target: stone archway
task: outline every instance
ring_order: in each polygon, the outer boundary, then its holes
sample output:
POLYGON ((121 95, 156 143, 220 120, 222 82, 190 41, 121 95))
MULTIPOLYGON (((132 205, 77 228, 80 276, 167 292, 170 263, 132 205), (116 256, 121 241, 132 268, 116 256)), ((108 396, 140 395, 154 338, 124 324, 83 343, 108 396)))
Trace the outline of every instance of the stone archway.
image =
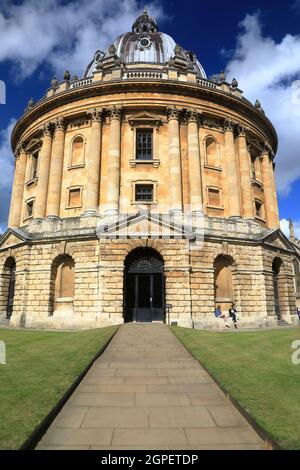
POLYGON ((143 248, 134 249, 125 259, 123 297, 124 295, 124 322, 140 322, 165 321, 165 292, 164 265, 162 257, 153 248, 143 248))
POLYGON ((50 315, 56 314, 57 315, 63 315, 73 313, 74 292, 75 286, 75 276, 74 271, 75 267, 75 263, 72 257, 66 254, 60 255, 53 261, 51 269, 50 303, 50 315))
POLYGON ((284 264, 281 258, 275 257, 272 264, 273 279, 273 283, 274 301, 275 314, 278 320, 280 320, 282 315, 282 309, 281 304, 285 289, 285 280, 283 270, 284 272, 284 264))

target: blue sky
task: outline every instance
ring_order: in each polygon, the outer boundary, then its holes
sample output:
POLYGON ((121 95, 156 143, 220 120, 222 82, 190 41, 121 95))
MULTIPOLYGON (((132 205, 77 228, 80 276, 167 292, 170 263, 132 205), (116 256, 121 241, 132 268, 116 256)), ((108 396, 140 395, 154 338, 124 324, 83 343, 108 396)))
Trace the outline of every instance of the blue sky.
POLYGON ((297 233, 300 238, 300 163, 300 0, 281 1, 259 0, 246 0, 229 4, 223 1, 208 2, 200 0, 139 2, 134 0, 90 0, 86 4, 80 0, 69 1, 49 0, 21 0, 13 2, 2 0, 0 6, 0 79, 6 83, 6 104, 0 104, 0 230, 5 228, 7 218, 13 165, 9 142, 9 136, 13 122, 21 116, 30 97, 37 100, 43 96, 53 76, 61 80, 65 69, 80 76, 96 50, 106 48, 118 34, 130 30, 132 22, 146 4, 150 14, 157 18, 160 30, 169 34, 182 46, 195 52, 209 76, 226 69, 230 81, 235 76, 248 99, 253 102, 258 98, 277 129, 280 143, 276 163, 276 176, 279 194, 280 216, 283 221, 282 228, 286 229, 286 221, 290 216, 295 220, 297 233))

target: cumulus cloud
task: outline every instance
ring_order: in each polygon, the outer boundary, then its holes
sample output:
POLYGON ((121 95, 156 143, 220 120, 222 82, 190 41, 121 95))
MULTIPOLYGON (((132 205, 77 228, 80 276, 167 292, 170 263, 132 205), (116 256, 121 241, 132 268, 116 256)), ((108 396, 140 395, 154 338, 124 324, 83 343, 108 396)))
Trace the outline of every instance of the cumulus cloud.
MULTIPOLYGON (((15 4, 7 1, 1 2, 0 23, 1 38, 0 45, 0 62, 9 60, 13 64, 14 76, 21 80, 31 75, 39 65, 46 63, 50 66, 54 73, 62 74, 68 68, 73 74, 82 75, 88 62, 93 56, 96 49, 105 48, 122 32, 130 30, 134 19, 141 14, 141 9, 136 0, 128 0, 124 1, 116 0, 91 0, 84 2, 77 0, 68 3, 57 0, 24 0, 15 4)), ((157 2, 148 3, 149 13, 159 19, 163 17, 163 11, 157 2)))
POLYGON ((276 176, 279 192, 284 195, 290 191, 292 183, 300 177, 300 134, 299 130, 300 114, 300 82, 295 82, 300 76, 300 36, 288 34, 278 42, 269 37, 264 36, 259 15, 247 15, 241 24, 241 32, 238 38, 235 50, 232 58, 227 65, 228 76, 237 78, 240 86, 244 91, 247 98, 254 102, 257 97, 260 101, 267 115, 271 120, 276 128, 279 138, 279 147, 276 159, 277 166, 276 176))
POLYGON ((13 127, 15 124, 16 120, 12 119, 6 129, 0 131, 0 166, 1 170, 0 187, 0 235, 6 227, 8 215, 8 210, 10 199, 12 181, 13 177, 14 165, 14 158, 12 154, 10 143, 10 138, 13 127))
MULTIPOLYGON (((280 222, 280 227, 283 233, 289 238, 290 235, 289 222, 287 219, 283 218, 280 222)), ((296 221, 294 221, 295 237, 298 239, 300 239, 300 220, 296 221)))

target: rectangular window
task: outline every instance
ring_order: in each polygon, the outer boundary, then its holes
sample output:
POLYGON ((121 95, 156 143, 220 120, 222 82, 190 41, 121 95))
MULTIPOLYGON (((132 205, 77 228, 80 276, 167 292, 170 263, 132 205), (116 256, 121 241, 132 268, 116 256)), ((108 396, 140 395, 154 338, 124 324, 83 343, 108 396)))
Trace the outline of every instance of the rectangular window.
POLYGON ((151 129, 137 129, 136 134, 136 159, 139 160, 151 160, 153 157, 153 130, 151 129))
POLYGON ((32 200, 26 203, 26 218, 30 218, 33 217, 33 211, 34 201, 32 200))
POLYGON ((81 190, 80 188, 76 188, 74 189, 70 189, 69 192, 69 197, 68 206, 71 207, 77 207, 81 205, 81 190))
POLYGON ((31 159, 31 172, 30 179, 34 179, 37 178, 38 159, 38 152, 36 152, 32 154, 31 159))
POLYGON ((220 192, 220 190, 219 189, 209 188, 208 191, 208 205, 210 206, 219 207, 221 203, 220 192))
POLYGON ((263 218, 263 212, 262 207, 263 209, 263 204, 259 201, 255 201, 255 205, 256 217, 261 218, 263 218))
POLYGON ((153 201, 153 185, 148 184, 140 185, 139 184, 135 186, 135 200, 138 201, 144 201, 149 202, 153 201))

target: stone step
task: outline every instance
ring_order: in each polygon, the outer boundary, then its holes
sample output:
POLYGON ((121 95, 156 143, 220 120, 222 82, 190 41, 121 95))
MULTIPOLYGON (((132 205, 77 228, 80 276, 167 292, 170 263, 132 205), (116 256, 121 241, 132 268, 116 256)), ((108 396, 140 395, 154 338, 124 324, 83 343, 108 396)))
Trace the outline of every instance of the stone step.
POLYGON ((283 319, 279 319, 277 322, 278 326, 281 327, 285 327, 290 326, 290 324, 284 320, 283 319))

